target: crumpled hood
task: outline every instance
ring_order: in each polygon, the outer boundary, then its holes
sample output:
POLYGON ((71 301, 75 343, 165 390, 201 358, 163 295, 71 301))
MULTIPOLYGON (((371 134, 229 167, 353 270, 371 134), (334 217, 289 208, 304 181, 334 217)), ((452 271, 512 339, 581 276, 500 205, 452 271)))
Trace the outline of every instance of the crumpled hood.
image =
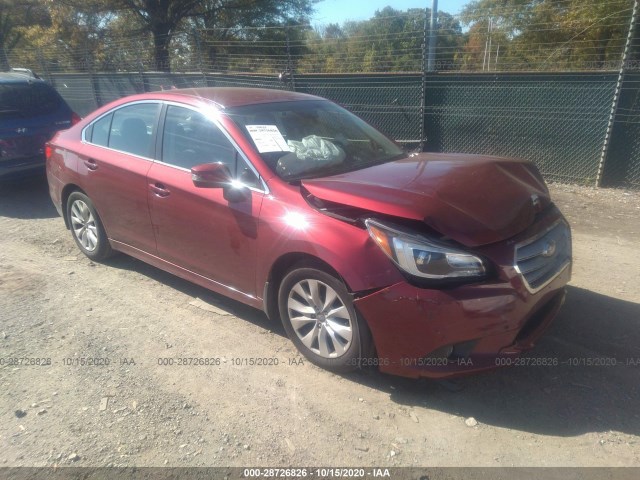
POLYGON ((394 216, 423 221, 438 232, 470 247, 483 245, 505 240, 523 231, 533 223, 536 214, 550 204, 549 192, 537 168, 531 163, 521 160, 472 155, 431 153, 422 153, 404 159, 338 175, 302 181, 303 186, 313 195, 324 200, 394 216))

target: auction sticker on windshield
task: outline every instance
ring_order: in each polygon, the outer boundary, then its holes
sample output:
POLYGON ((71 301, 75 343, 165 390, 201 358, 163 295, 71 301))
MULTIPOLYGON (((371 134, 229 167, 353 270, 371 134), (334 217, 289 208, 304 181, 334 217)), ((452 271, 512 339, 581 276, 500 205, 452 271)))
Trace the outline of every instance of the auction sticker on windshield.
POLYGON ((284 151, 288 151, 290 150, 284 138, 277 127, 274 125, 246 125, 247 130, 251 136, 255 144, 258 149, 259 153, 284 151))

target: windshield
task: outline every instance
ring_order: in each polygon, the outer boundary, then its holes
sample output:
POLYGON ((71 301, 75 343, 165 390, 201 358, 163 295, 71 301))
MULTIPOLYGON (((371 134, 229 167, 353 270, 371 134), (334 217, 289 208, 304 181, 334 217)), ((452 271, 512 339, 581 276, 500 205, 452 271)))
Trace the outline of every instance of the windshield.
POLYGON ((361 119, 342 108, 328 101, 296 101, 247 106, 230 109, 226 112, 237 124, 252 142, 268 166, 281 178, 289 181, 337 174, 355 170, 405 157, 403 150, 361 119))

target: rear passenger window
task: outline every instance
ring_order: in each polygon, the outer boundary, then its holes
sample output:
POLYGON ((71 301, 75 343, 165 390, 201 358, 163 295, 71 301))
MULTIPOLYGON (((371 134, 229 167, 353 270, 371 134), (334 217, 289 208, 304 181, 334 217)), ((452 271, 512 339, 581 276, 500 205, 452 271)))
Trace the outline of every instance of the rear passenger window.
MULTIPOLYGON (((111 148, 136 155, 146 157, 152 157, 152 141, 158 112, 160 105, 153 103, 143 103, 121 108, 114 112, 109 131, 108 146, 111 148)), ((97 123, 93 134, 95 138, 96 133, 97 123)))

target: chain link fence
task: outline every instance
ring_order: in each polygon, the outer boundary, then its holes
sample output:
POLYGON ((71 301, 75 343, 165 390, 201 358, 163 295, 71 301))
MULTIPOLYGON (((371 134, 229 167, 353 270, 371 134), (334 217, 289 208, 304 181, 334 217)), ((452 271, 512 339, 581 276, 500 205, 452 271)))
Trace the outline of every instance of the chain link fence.
POLYGON ((597 173, 617 78, 616 74, 490 74, 458 75, 443 74, 428 76, 426 84, 426 148, 431 151, 474 153, 524 158, 535 162, 548 180, 595 185, 597 173))
POLYGON ((421 107, 421 91, 422 77, 418 75, 376 75, 366 74, 352 75, 303 75, 295 77, 295 90, 301 92, 328 98, 351 111, 379 129, 408 149, 416 149, 422 140, 421 107))
POLYGON ((608 152, 603 169, 603 176, 601 184, 604 187, 622 187, 640 189, 640 73, 628 73, 625 77, 615 118, 608 152))
MULTIPOLYGON (((57 39, 36 48, 16 50, 10 60, 13 65, 33 69, 54 85, 75 111, 82 115, 125 95, 173 88, 234 86, 286 89, 325 97, 349 109, 410 150, 421 149, 434 152, 460 152, 523 158, 534 161, 548 180, 598 186, 640 188, 640 28, 633 31, 632 0, 610 0, 616 6, 615 15, 597 19, 607 22, 612 32, 605 46, 597 48, 579 34, 559 43, 540 38, 517 53, 508 49, 507 39, 487 28, 466 32, 476 40, 466 42, 457 17, 445 14, 439 18, 434 72, 425 72, 427 46, 427 9, 415 9, 372 19, 365 25, 314 31, 307 25, 189 29, 172 34, 168 69, 173 73, 152 71, 158 67, 153 55, 153 38, 146 34, 110 34, 74 46, 57 39), (620 63, 626 46, 625 63, 620 63)), ((559 26, 552 22, 536 25, 532 32, 542 31, 560 34, 559 26)))
MULTIPOLYGON (((418 74, 390 74, 296 75, 283 81, 273 75, 227 74, 169 74, 140 72, 136 73, 50 74, 49 79, 75 111, 84 116, 101 105, 126 95, 172 88, 234 86, 285 89, 321 96, 332 100, 365 119, 409 150, 417 149, 423 139, 426 151, 471 153, 523 158, 533 161, 548 180, 595 186, 618 74, 614 73, 479 74, 428 74, 425 79, 424 108, 422 104, 423 76, 418 74)), ((640 188, 640 74, 631 73, 626 76, 603 170, 601 186, 640 188)))
MULTIPOLYGON (((472 153, 524 158, 535 163, 548 180, 598 186, 640 189, 640 30, 635 28, 637 0, 588 0, 579 8, 600 14, 595 20, 583 15, 565 23, 537 18, 525 36, 510 39, 493 23, 491 15, 507 17, 517 11, 506 5, 479 17, 465 33, 461 26, 462 17, 440 12, 434 61, 435 72, 425 72, 429 31, 429 9, 387 10, 366 21, 313 29, 308 24, 208 27, 185 24, 169 36, 166 62, 160 65, 154 55, 154 38, 150 34, 116 29, 82 39, 52 37, 37 47, 15 49, 9 59, 12 65, 33 69, 54 85, 75 111, 82 116, 122 96, 173 88, 238 86, 285 89, 317 95, 333 100, 365 119, 409 150, 472 153), (596 25, 607 30, 604 43, 591 36, 596 25)), ((560 19, 571 20, 570 12, 557 11, 560 19)))

